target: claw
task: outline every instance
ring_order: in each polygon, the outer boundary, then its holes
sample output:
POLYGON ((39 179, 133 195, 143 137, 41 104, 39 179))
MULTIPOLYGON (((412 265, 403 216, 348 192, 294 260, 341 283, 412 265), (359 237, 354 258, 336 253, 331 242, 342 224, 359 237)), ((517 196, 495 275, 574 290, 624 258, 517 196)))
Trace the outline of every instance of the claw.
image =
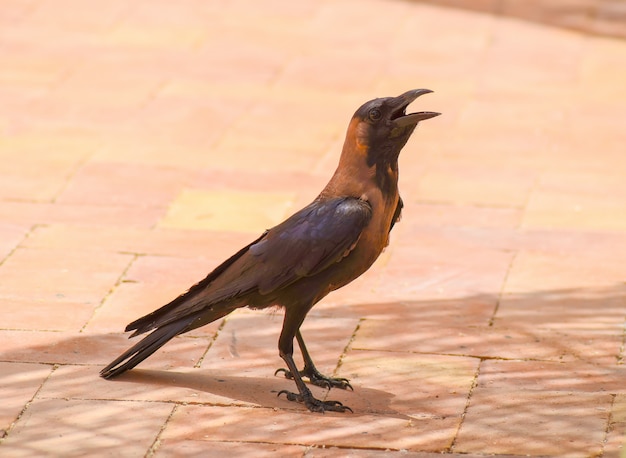
MULTIPOLYGON (((355 390, 354 389, 347 378, 339 378, 327 377, 319 372, 314 368, 305 367, 303 370, 297 373, 302 377, 307 377, 310 383, 317 386, 328 389, 335 388, 355 390)), ((285 378, 290 379, 294 378, 292 372, 284 368, 278 368, 274 374, 275 376, 281 372, 284 373, 285 378)))
POLYGON ((286 390, 282 390, 277 394, 278 398, 282 394, 286 395, 287 400, 292 401, 300 402, 305 404, 309 411, 323 413, 327 411, 344 412, 349 411, 353 414, 353 410, 349 406, 344 406, 341 402, 332 400, 328 401, 322 401, 315 398, 310 392, 302 394, 297 394, 286 390))
POLYGON ((282 390, 278 392, 277 397, 280 397, 281 394, 285 394, 287 399, 287 400, 292 401, 303 402, 301 396, 287 390, 282 390))
POLYGON ((280 368, 275 371, 274 375, 275 377, 278 373, 282 372, 285 374, 285 378, 293 379, 293 374, 292 376, 291 372, 284 368, 280 368))

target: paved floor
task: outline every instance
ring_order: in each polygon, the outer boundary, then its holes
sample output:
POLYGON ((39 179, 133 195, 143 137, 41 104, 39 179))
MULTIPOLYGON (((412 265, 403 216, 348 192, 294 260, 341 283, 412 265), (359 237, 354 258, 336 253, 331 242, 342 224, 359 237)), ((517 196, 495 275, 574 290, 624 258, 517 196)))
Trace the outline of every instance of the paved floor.
POLYGON ((262 456, 353 457, 454 455, 621 456, 626 433, 626 367, 624 363, 626 303, 626 42, 487 15, 399 0, 253 1, 3 0, 0 13, 0 376, 1 456, 262 456), (321 370, 351 379, 355 392, 332 391, 328 396, 352 406, 354 414, 313 414, 275 394, 293 383, 272 374, 282 363, 275 350, 281 314, 242 312, 175 340, 131 373, 110 383, 97 377, 100 368, 130 345, 122 331, 126 323, 167 302, 256 235, 314 198, 334 170, 348 118, 363 101, 421 87, 436 90, 416 103, 417 108, 445 113, 420 127, 401 156, 401 187, 406 207, 389 248, 367 275, 317 305, 302 328, 321 370))

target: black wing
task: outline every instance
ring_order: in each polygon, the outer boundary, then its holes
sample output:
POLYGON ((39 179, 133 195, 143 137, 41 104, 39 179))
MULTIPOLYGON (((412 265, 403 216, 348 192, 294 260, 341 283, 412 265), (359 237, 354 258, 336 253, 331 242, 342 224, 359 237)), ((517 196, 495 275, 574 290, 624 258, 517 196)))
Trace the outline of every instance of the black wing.
POLYGON ((242 249, 215 269, 204 279, 177 298, 155 311, 129 324, 125 331, 136 330, 131 337, 193 315, 201 315, 208 320, 216 319, 245 304, 238 304, 248 294, 255 292, 266 295, 303 277, 314 275, 342 259, 354 248, 371 218, 372 208, 366 201, 350 197, 315 201, 280 224, 267 231, 254 242, 242 249))
POLYGON ((356 198, 344 197, 321 201, 316 201, 271 230, 258 242, 250 246, 249 251, 255 263, 259 265, 258 273, 253 274, 253 282, 260 294, 266 294, 289 284, 302 277, 315 275, 348 255, 358 242, 362 232, 369 222, 372 214, 371 206, 365 201, 356 198))

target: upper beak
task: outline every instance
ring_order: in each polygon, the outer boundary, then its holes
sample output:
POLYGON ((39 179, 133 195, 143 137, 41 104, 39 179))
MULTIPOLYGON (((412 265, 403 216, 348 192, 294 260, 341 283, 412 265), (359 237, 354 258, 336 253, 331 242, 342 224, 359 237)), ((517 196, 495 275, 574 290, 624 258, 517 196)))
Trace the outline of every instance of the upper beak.
POLYGON ((397 107, 392 115, 392 121, 399 127, 404 127, 410 125, 415 125, 421 121, 435 117, 440 115, 442 113, 422 111, 414 113, 406 114, 406 109, 408 105, 422 95, 434 92, 428 89, 414 89, 406 92, 396 98, 397 103, 397 107))

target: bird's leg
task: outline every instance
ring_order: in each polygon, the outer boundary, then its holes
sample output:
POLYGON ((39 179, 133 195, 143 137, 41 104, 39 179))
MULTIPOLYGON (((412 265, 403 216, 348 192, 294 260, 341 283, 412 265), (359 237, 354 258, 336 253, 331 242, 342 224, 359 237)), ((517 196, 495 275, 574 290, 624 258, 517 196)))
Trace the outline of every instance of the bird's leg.
POLYGON ((298 393, 294 393, 287 390, 281 390, 278 395, 285 394, 288 401, 295 401, 303 403, 310 411, 319 412, 332 411, 341 412, 352 411, 349 407, 345 406, 339 401, 323 401, 315 398, 302 379, 293 359, 293 340, 295 333, 299 334, 298 329, 305 316, 299 317, 293 316, 286 310, 283 327, 279 341, 279 353, 281 357, 285 362, 298 390, 298 393))
MULTIPOLYGON (((330 389, 330 388, 353 389, 347 378, 335 378, 326 376, 320 373, 315 366, 302 337, 300 330, 296 331, 296 336, 304 361, 304 368, 297 373, 302 377, 307 377, 312 384, 318 386, 330 389)), ((283 371, 286 378, 293 379, 293 370, 289 370, 281 368, 274 373, 276 374, 283 371)))

